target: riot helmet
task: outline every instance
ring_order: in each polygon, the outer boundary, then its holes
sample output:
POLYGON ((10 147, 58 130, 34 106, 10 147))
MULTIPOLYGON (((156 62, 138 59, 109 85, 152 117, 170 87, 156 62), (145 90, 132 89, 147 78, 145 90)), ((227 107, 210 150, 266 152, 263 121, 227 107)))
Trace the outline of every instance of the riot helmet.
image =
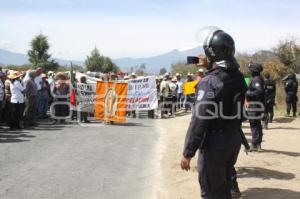
POLYGON ((248 67, 250 71, 252 76, 255 76, 260 74, 263 70, 263 69, 262 65, 258 63, 250 62, 248 65, 248 67))
POLYGON ((196 36, 198 41, 202 43, 204 51, 207 57, 210 62, 217 62, 222 60, 226 60, 233 57, 235 53, 235 43, 232 37, 228 34, 222 30, 216 27, 206 27, 198 31, 197 36, 196 36))

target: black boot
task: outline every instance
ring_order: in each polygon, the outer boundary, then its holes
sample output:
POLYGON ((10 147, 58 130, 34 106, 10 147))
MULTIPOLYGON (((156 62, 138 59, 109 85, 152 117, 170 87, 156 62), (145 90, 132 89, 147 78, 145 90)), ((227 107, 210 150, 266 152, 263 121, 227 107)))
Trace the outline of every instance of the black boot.
POLYGON ((237 182, 236 181, 232 183, 231 192, 232 199, 236 199, 241 197, 241 193, 237 182))

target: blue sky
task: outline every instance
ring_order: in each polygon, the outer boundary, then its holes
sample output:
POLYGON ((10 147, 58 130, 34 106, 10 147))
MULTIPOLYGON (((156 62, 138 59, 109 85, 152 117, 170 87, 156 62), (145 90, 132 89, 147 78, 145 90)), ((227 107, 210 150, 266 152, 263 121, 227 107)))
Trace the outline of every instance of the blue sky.
POLYGON ((300 14, 300 1, 296 0, 190 0, 183 1, 167 0, 58 0, 0 0, 0 47, 17 52, 26 53, 29 47, 30 40, 40 31, 49 37, 52 55, 60 58, 81 60, 85 58, 96 45, 104 55, 114 57, 146 57, 166 52, 175 49, 187 49, 199 45, 195 38, 196 31, 205 26, 214 25, 223 29, 234 37, 238 52, 253 52, 259 49, 268 49, 275 45, 280 39, 284 39, 290 36, 300 37, 300 28, 299 24, 300 14))

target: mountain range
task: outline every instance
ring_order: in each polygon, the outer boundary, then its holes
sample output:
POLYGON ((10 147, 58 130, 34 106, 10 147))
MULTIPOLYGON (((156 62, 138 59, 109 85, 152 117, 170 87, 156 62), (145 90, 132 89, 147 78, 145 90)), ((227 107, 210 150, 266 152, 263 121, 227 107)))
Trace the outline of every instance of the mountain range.
MULTIPOLYGON (((172 64, 179 62, 185 62, 187 56, 194 56, 200 53, 203 53, 203 49, 201 47, 197 47, 192 49, 182 51, 176 50, 172 50, 172 51, 155 56, 143 58, 118 58, 113 60, 122 70, 126 71, 130 71, 130 68, 143 64, 147 65, 146 66, 146 71, 158 73, 161 68, 165 68, 168 70, 170 70, 172 64)), ((19 53, 15 53, 7 50, 0 49, 0 65, 11 65, 9 64, 17 65, 21 65, 29 63, 27 55, 19 53)), ((54 59, 61 65, 68 65, 70 62, 70 60, 60 59, 54 59)), ((84 65, 83 61, 72 60, 73 64, 84 65)))

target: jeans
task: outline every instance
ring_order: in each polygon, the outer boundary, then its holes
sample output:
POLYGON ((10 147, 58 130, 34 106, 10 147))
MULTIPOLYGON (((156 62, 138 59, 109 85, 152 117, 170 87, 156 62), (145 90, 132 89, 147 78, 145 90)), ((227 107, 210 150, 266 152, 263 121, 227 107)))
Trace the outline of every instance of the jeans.
POLYGON ((41 118, 45 118, 47 114, 48 106, 48 100, 50 99, 46 98, 39 97, 38 106, 38 117, 41 118))

